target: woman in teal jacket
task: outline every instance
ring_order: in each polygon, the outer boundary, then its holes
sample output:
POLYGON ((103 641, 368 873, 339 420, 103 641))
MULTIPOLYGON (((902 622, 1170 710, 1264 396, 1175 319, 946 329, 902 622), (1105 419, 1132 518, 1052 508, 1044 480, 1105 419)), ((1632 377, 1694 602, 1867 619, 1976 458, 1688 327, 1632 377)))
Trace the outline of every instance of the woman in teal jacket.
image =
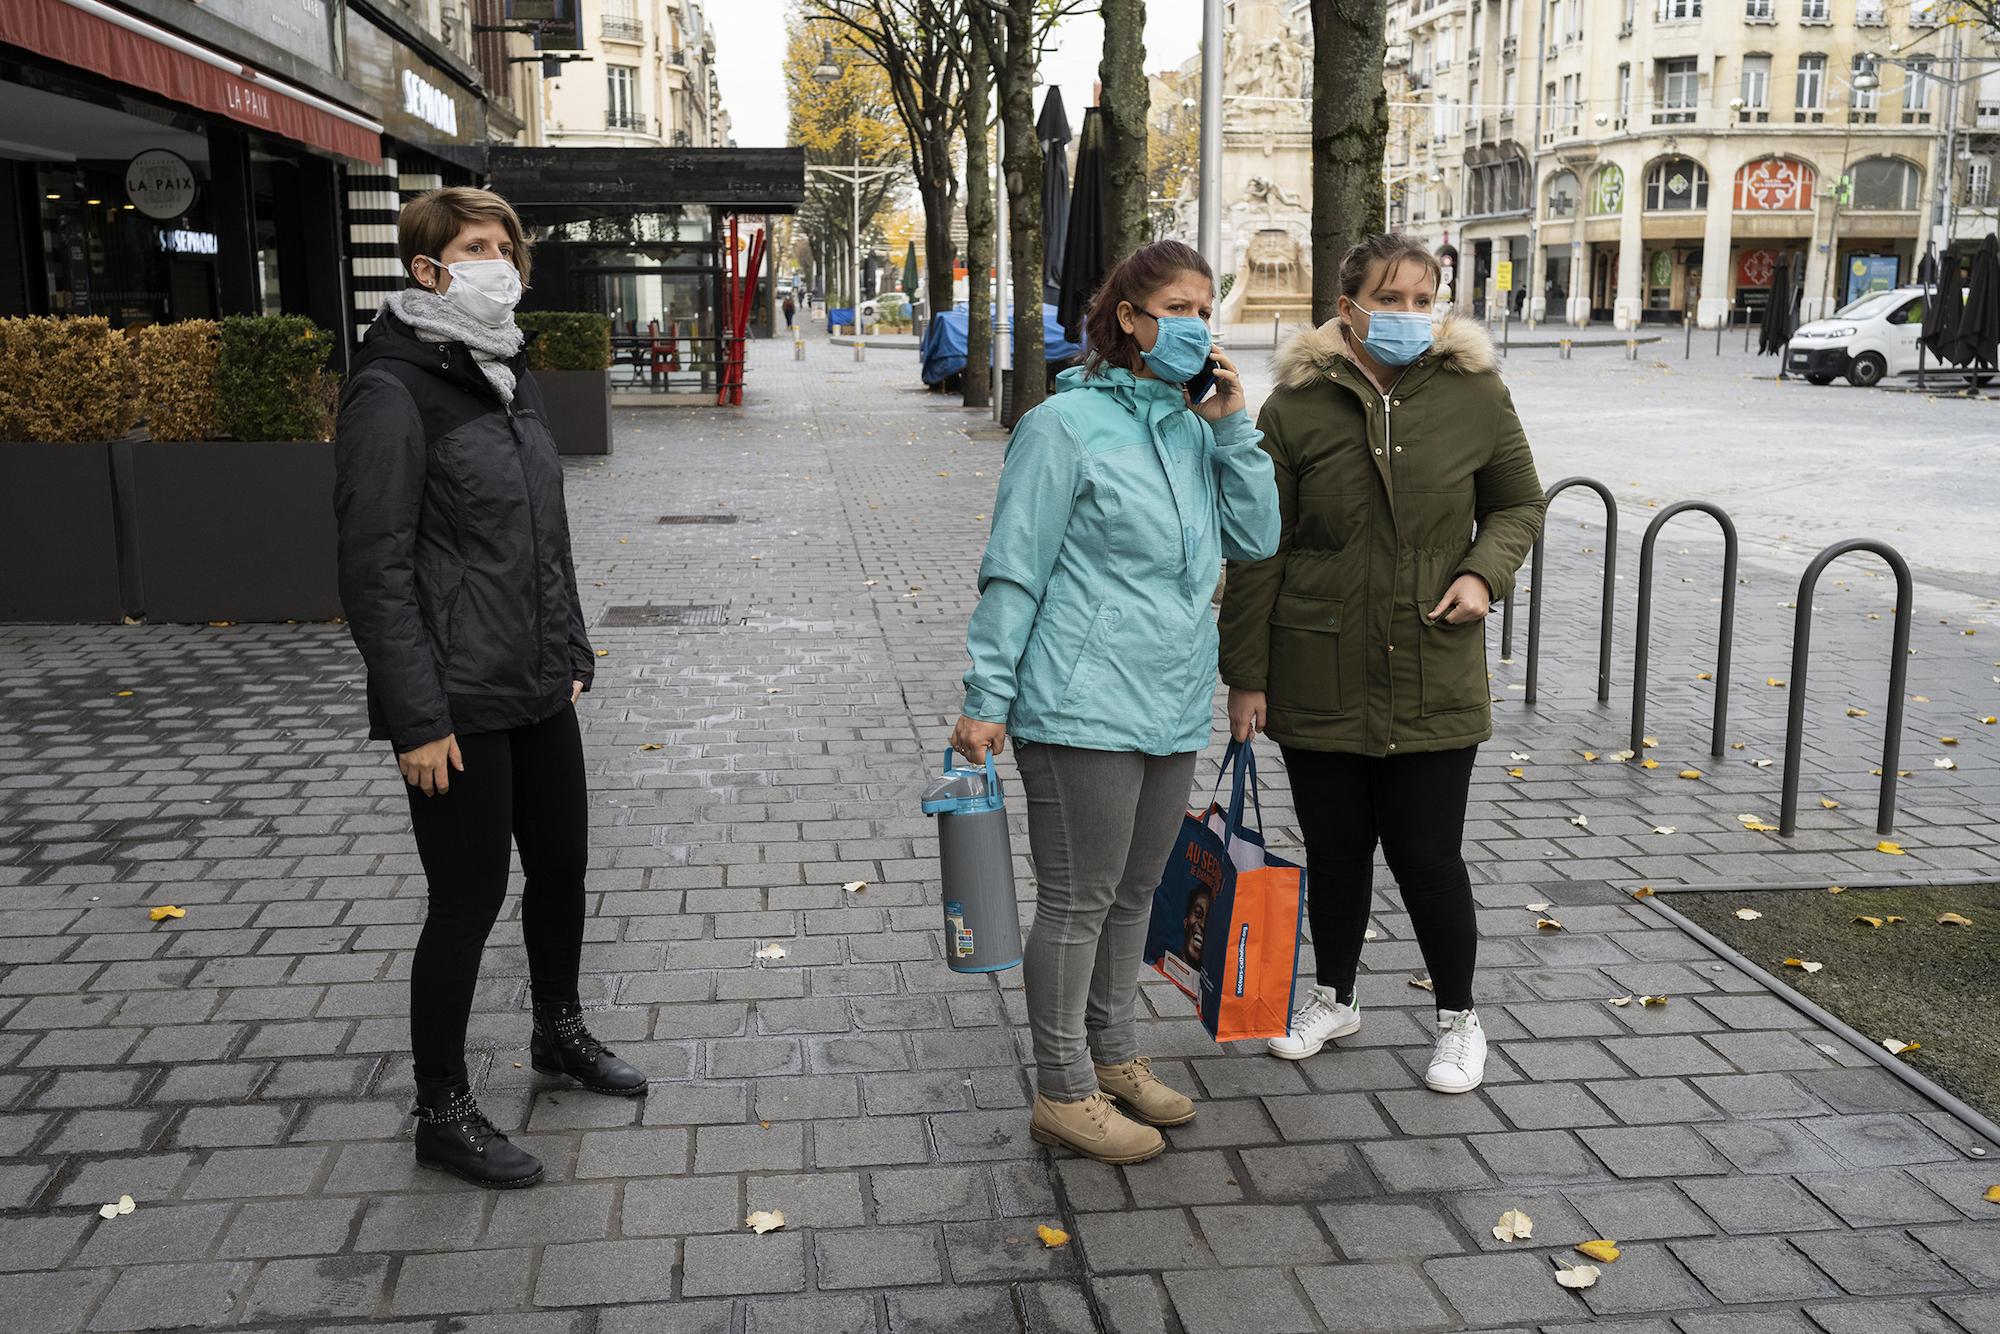
POLYGON ((1165 1147, 1156 1126, 1186 1124, 1196 1113, 1192 1101, 1162 1083, 1136 1048, 1133 1008, 1151 904, 1187 805, 1196 756, 1211 734, 1219 639, 1209 601, 1223 560, 1260 560, 1276 551, 1280 522, 1272 465, 1249 418, 1235 366, 1208 345, 1213 280, 1205 260, 1184 244, 1164 240, 1140 248, 1114 268, 1089 308, 1087 365, 1061 374, 1058 395, 1021 417, 1007 450, 967 642, 972 661, 953 747, 977 762, 1015 736, 1037 881, 1037 907, 1024 958, 1024 980, 1040 1085, 1030 1125, 1033 1137, 1105 1162, 1141 1162, 1165 1147), (1215 387, 1193 406, 1182 386, 1212 365, 1215 387))

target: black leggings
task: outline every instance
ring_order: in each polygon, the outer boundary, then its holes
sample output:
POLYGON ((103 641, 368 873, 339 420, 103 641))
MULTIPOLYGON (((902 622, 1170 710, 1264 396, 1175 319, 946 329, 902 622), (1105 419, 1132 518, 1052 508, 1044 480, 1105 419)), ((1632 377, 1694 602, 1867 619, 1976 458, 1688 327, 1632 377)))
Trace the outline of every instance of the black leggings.
POLYGON ((1351 999, 1370 911, 1374 849, 1379 842, 1402 895, 1432 981, 1439 1009, 1470 1009, 1477 945, 1474 905, 1461 847, 1470 778, 1478 746, 1381 758, 1283 747, 1308 863, 1308 906, 1319 984, 1351 999))
POLYGON ((577 1002, 588 855, 587 793, 580 734, 574 709, 568 706, 544 722, 505 731, 458 737, 465 770, 450 772, 448 792, 427 798, 415 785, 408 788, 415 838, 428 881, 428 913, 413 959, 411 979, 411 1037, 416 1073, 422 1079, 464 1078, 466 1034, 483 948, 506 897, 512 847, 517 843, 525 876, 521 914, 534 998, 538 1003, 577 1002))

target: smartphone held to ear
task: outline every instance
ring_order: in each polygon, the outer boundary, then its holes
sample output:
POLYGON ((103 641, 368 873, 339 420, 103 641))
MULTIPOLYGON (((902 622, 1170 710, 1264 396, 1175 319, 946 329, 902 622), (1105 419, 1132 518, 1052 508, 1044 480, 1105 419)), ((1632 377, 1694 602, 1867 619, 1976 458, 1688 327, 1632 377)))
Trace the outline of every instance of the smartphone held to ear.
POLYGON ((1202 401, 1213 389, 1218 363, 1212 355, 1204 359, 1203 368, 1183 386, 1189 403, 1196 404, 1202 401))

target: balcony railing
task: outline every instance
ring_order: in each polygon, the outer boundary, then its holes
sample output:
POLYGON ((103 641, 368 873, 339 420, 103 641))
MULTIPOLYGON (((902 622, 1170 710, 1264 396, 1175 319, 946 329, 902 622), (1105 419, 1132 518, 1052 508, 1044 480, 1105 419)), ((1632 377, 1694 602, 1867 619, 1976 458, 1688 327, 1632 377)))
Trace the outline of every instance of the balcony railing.
POLYGON ((687 63, 684 48, 675 47, 668 50, 666 57, 667 63, 677 67, 685 68, 687 63))
POLYGON ((613 108, 606 111, 606 128, 613 130, 638 130, 644 128, 644 117, 636 111, 613 108))
POLYGON ((1502 50, 1502 59, 1512 59, 1516 56, 1518 49, 1518 36, 1509 35, 1503 39, 1502 50))
POLYGON ((606 14, 601 18, 601 35, 603 40, 634 44, 643 43, 643 26, 641 20, 631 17, 606 14))

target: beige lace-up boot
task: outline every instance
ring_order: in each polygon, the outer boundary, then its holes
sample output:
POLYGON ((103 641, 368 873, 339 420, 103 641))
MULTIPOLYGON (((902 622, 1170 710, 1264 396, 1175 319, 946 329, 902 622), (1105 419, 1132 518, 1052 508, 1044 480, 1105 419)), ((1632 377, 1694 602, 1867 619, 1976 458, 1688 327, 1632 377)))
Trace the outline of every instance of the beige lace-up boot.
POLYGON ((1164 1083, 1152 1069, 1149 1057, 1140 1057, 1118 1065, 1096 1064, 1094 1068, 1102 1091, 1130 1116, 1156 1127, 1172 1127, 1186 1124, 1195 1118, 1197 1109, 1193 1101, 1164 1083))
POLYGON ((1164 1151, 1164 1140, 1156 1129, 1139 1123, 1121 1114, 1101 1091, 1079 1102, 1058 1102, 1037 1094, 1031 1117, 1031 1137, 1039 1143, 1062 1146, 1091 1159, 1112 1164, 1126 1164, 1149 1160, 1164 1151))

